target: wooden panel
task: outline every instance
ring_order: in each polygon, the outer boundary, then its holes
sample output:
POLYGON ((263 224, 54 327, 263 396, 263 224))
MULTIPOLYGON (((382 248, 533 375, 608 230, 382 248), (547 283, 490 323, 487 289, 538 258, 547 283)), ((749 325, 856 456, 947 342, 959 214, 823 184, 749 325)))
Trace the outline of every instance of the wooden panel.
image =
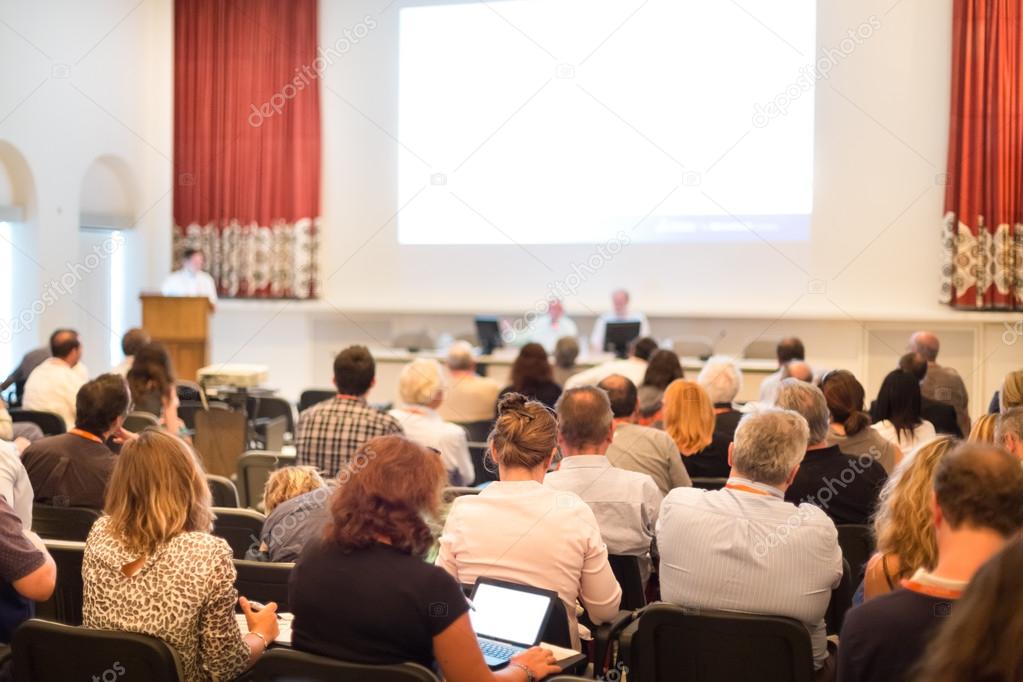
POLYGON ((204 297, 169 297, 143 294, 141 298, 143 311, 143 327, 155 341, 165 345, 178 378, 195 381, 199 369, 209 364, 208 339, 210 302, 204 297))

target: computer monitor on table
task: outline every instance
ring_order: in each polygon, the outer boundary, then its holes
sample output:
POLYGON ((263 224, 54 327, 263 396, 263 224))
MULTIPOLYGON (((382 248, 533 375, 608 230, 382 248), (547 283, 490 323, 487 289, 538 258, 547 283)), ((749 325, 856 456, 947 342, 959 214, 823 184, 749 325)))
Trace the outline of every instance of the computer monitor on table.
POLYGON ((605 333, 605 350, 611 349, 618 358, 627 358, 629 345, 640 336, 641 323, 638 321, 627 321, 623 322, 607 322, 605 333))
POLYGON ((495 349, 503 346, 503 341, 499 321, 496 316, 476 316, 475 321, 476 328, 479 345, 484 355, 491 355, 495 349))

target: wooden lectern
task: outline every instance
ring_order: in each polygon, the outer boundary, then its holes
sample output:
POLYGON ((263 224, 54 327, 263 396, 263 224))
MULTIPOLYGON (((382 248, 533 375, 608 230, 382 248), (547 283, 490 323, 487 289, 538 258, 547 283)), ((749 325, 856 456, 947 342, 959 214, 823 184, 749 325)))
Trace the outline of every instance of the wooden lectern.
POLYGON ((178 378, 195 381, 199 369, 209 364, 208 355, 209 314, 213 306, 207 297, 174 297, 155 294, 142 294, 142 326, 154 341, 162 343, 167 349, 175 372, 178 378))

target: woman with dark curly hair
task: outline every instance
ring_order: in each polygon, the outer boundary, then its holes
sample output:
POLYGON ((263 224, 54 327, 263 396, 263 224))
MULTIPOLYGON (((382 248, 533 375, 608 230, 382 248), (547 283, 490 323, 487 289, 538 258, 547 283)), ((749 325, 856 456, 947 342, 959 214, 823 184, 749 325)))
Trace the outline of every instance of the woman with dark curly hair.
POLYGON ((495 673, 488 670, 469 619, 468 604, 458 583, 442 569, 423 560, 435 540, 427 519, 435 519, 440 511, 442 490, 448 478, 439 454, 401 436, 383 436, 372 439, 360 448, 330 501, 331 517, 320 540, 306 545, 291 574, 289 596, 294 617, 293 646, 297 649, 350 662, 381 664, 413 662, 429 667, 438 666, 448 682, 536 681, 558 670, 549 651, 534 647, 512 658, 508 667, 495 673))
POLYGON ((549 361, 546 350, 538 343, 527 343, 520 351, 511 368, 511 384, 503 389, 499 395, 498 402, 504 396, 510 393, 518 393, 552 408, 561 394, 563 388, 553 381, 553 369, 549 361))

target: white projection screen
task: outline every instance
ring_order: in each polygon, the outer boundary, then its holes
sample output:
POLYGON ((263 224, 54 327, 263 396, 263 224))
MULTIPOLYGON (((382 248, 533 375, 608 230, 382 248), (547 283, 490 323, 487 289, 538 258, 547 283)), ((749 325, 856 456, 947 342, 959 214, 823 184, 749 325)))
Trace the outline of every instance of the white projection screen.
POLYGON ((398 160, 398 242, 405 245, 596 244, 623 234, 633 243, 756 241, 808 241, 813 203, 815 0, 650 0, 644 4, 619 0, 503 0, 492 2, 407 6, 400 9, 398 45, 398 139, 430 162, 431 168, 403 153, 398 160))

